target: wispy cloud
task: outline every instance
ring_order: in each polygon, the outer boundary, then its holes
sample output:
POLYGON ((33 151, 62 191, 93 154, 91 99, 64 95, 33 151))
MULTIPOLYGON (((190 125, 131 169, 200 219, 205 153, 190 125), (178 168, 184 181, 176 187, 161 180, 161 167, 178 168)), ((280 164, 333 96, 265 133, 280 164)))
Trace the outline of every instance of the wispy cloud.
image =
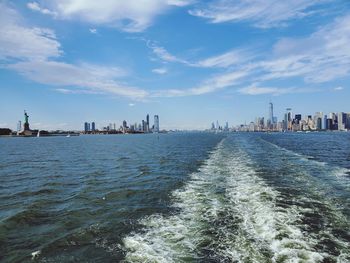
POLYGON ((215 92, 223 89, 229 87, 234 86, 238 84, 249 74, 249 70, 243 70, 229 72, 212 76, 196 87, 191 88, 187 89, 171 89, 156 91, 152 92, 150 96, 153 97, 173 97, 192 96, 201 95, 215 92))
POLYGON ((191 15, 208 19, 211 23, 234 22, 246 21, 251 23, 257 27, 267 28, 284 25, 288 20, 301 18, 313 13, 310 9, 326 1, 324 0, 305 0, 283 1, 267 0, 263 1, 257 0, 239 0, 235 1, 225 0, 214 0, 207 3, 201 5, 203 6, 188 11, 191 15))
POLYGON ((104 93, 99 91, 95 91, 83 89, 74 89, 62 88, 58 88, 54 90, 58 91, 57 92, 65 94, 104 94, 104 93))
POLYGON ((350 15, 337 18, 334 22, 321 28, 308 37, 296 39, 288 38, 282 39, 275 44, 274 49, 273 59, 261 62, 259 66, 265 74, 261 78, 266 80, 299 76, 304 78, 306 82, 321 83, 347 76, 350 72, 350 15))
POLYGON ((54 0, 44 3, 48 4, 44 7, 35 2, 28 3, 28 7, 33 10, 46 14, 51 14, 60 19, 64 19, 73 20, 77 19, 94 25, 106 25, 114 27, 127 32, 139 32, 143 31, 151 25, 156 16, 164 13, 172 7, 183 7, 193 2, 190 0, 155 0, 151 1, 147 0, 130 0, 126 1, 110 0, 104 0, 103 3, 93 0, 78 1, 72 0, 54 0))
POLYGON ((344 90, 344 88, 340 86, 336 87, 335 86, 334 91, 340 91, 344 90))
POLYGON ((56 61, 63 53, 61 46, 53 30, 38 27, 32 28, 25 25, 24 20, 15 10, 0 2, 0 58, 4 63, 3 67, 14 70, 26 78, 36 82, 52 86, 60 86, 55 90, 62 93, 88 93, 92 94, 101 93, 108 93, 131 98, 137 100, 143 100, 148 94, 146 91, 123 83, 120 79, 126 75, 125 71, 118 67, 102 66, 86 63, 80 63, 78 64, 56 61))
POLYGON ((222 54, 204 59, 197 62, 191 64, 192 66, 208 68, 226 68, 233 65, 238 64, 245 62, 253 57, 251 53, 246 50, 240 49, 235 49, 237 50, 232 50, 222 54))
POLYGON ((19 59, 32 60, 34 59, 41 60, 49 58, 58 57, 62 54, 61 45, 57 40, 54 31, 47 28, 35 27, 28 27, 24 25, 20 15, 15 10, 10 8, 4 3, 0 3, 0 55, 0 59, 19 59))
POLYGON ((152 70, 152 72, 158 74, 162 75, 167 73, 169 71, 165 68, 156 68, 152 70))
POLYGON ((170 53, 166 48, 162 47, 151 41, 143 40, 147 42, 147 46, 151 49, 154 55, 163 62, 170 62, 183 64, 190 67, 207 68, 225 68, 229 67, 233 65, 239 65, 246 62, 254 57, 252 52, 245 49, 234 49, 224 53, 206 58, 195 61, 191 61, 187 59, 181 58, 177 56, 170 53))
POLYGON ((16 71, 27 78, 36 82, 53 86, 78 87, 80 88, 76 91, 68 91, 72 89, 60 89, 57 91, 68 93, 87 93, 80 89, 88 89, 94 93, 101 92, 108 93, 140 100, 144 99, 148 94, 146 91, 120 83, 117 79, 123 76, 124 72, 118 68, 104 67, 88 64, 83 64, 75 65, 63 62, 49 61, 29 61, 8 65, 7 67, 16 71))
POLYGON ((91 28, 89 29, 90 33, 95 34, 97 34, 97 29, 95 28, 91 28))
POLYGON ((298 90, 294 88, 287 88, 267 87, 260 87, 254 84, 253 85, 243 88, 239 89, 238 92, 249 95, 261 95, 268 94, 276 96, 279 95, 291 93, 296 93, 298 90))
POLYGON ((160 46, 155 43, 151 41, 148 41, 146 40, 147 45, 152 51, 161 61, 166 62, 174 62, 181 63, 187 65, 191 64, 187 61, 188 60, 182 59, 168 52, 164 47, 160 46))
POLYGON ((39 4, 40 3, 34 2, 29 2, 28 4, 27 2, 27 7, 32 10, 35 11, 39 12, 46 15, 50 15, 56 17, 57 15, 57 13, 46 8, 42 8, 39 4))

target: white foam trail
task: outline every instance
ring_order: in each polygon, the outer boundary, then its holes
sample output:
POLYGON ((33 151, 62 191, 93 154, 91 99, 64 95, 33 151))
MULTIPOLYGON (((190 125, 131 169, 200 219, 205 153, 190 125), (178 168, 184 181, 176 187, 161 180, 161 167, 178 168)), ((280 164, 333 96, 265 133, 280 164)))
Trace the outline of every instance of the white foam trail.
POLYGON ((334 166, 328 164, 328 163, 315 160, 313 156, 309 156, 298 153, 273 143, 267 140, 260 138, 263 141, 273 147, 279 150, 294 156, 299 157, 301 161, 309 162, 321 167, 327 167, 331 174, 336 177, 343 180, 347 183, 349 183, 350 179, 349 175, 350 169, 334 166))
POLYGON ((252 163, 247 154, 238 149, 227 149, 222 141, 215 150, 200 171, 191 175, 190 180, 183 188, 174 192, 174 207, 179 208, 179 212, 169 216, 155 215, 140 220, 144 227, 142 233, 134 233, 124 239, 124 245, 127 252, 125 262, 182 262, 201 261, 201 257, 218 261, 259 262, 321 262, 327 255, 314 249, 318 239, 303 232, 299 226, 301 215, 297 207, 281 208, 276 206, 276 201, 279 197, 279 193, 267 185, 256 173, 252 167, 252 163))

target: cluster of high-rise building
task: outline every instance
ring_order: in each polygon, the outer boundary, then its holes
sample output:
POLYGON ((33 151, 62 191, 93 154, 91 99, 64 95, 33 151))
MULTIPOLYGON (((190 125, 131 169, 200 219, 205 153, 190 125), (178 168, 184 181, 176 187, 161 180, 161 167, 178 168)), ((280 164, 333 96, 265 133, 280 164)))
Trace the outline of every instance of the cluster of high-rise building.
POLYGON ((279 132, 288 131, 345 131, 350 130, 350 113, 341 112, 325 114, 321 112, 317 112, 313 115, 302 116, 302 114, 293 114, 292 109, 288 107, 285 112, 281 121, 278 121, 274 114, 273 108, 273 104, 269 102, 269 110, 268 117, 265 122, 265 117, 259 117, 253 122, 236 127, 235 131, 281 131, 279 132))
POLYGON ((212 122, 211 127, 211 129, 210 130, 215 132, 228 131, 229 131, 229 126, 227 121, 225 124, 225 126, 221 126, 217 120, 215 124, 215 122, 212 122))
POLYGON ((142 120, 141 123, 128 124, 126 120, 123 121, 121 126, 117 127, 116 123, 110 123, 106 126, 104 127, 100 130, 96 129, 96 125, 95 122, 91 122, 91 125, 89 122, 85 122, 84 125, 84 133, 88 134, 103 133, 117 134, 118 133, 156 133, 160 132, 159 123, 159 117, 158 115, 154 115, 154 123, 151 127, 150 122, 150 118, 148 113, 145 120, 142 120))

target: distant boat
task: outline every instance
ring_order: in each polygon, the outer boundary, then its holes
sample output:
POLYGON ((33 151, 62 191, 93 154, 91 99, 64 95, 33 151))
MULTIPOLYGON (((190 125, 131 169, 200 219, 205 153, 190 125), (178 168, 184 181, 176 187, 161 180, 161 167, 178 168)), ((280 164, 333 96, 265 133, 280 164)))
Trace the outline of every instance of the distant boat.
POLYGON ((40 130, 38 130, 37 137, 40 137, 40 130))
POLYGON ((66 137, 70 137, 70 133, 69 135, 68 133, 66 137))

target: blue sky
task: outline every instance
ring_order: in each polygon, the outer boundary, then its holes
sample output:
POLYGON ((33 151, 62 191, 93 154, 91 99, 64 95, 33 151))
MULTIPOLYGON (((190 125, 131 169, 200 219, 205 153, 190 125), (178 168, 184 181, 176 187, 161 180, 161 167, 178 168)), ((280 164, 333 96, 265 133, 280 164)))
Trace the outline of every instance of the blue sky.
POLYGON ((278 1, 272 0, 214 0, 210 1, 180 0, 102 0, 76 0, 22 1, 0 1, 0 126, 15 129, 17 121, 23 119, 23 109, 28 110, 32 128, 49 129, 81 129, 84 121, 95 121, 100 128, 111 122, 120 125, 125 118, 128 122, 140 122, 147 113, 160 115, 161 128, 202 129, 210 127, 210 123, 217 120, 222 124, 227 121, 232 125, 249 122, 258 116, 267 116, 269 101, 274 103, 276 115, 280 119, 285 109, 290 106, 295 113, 312 114, 317 111, 325 112, 350 111, 350 1, 312 0, 278 1))

